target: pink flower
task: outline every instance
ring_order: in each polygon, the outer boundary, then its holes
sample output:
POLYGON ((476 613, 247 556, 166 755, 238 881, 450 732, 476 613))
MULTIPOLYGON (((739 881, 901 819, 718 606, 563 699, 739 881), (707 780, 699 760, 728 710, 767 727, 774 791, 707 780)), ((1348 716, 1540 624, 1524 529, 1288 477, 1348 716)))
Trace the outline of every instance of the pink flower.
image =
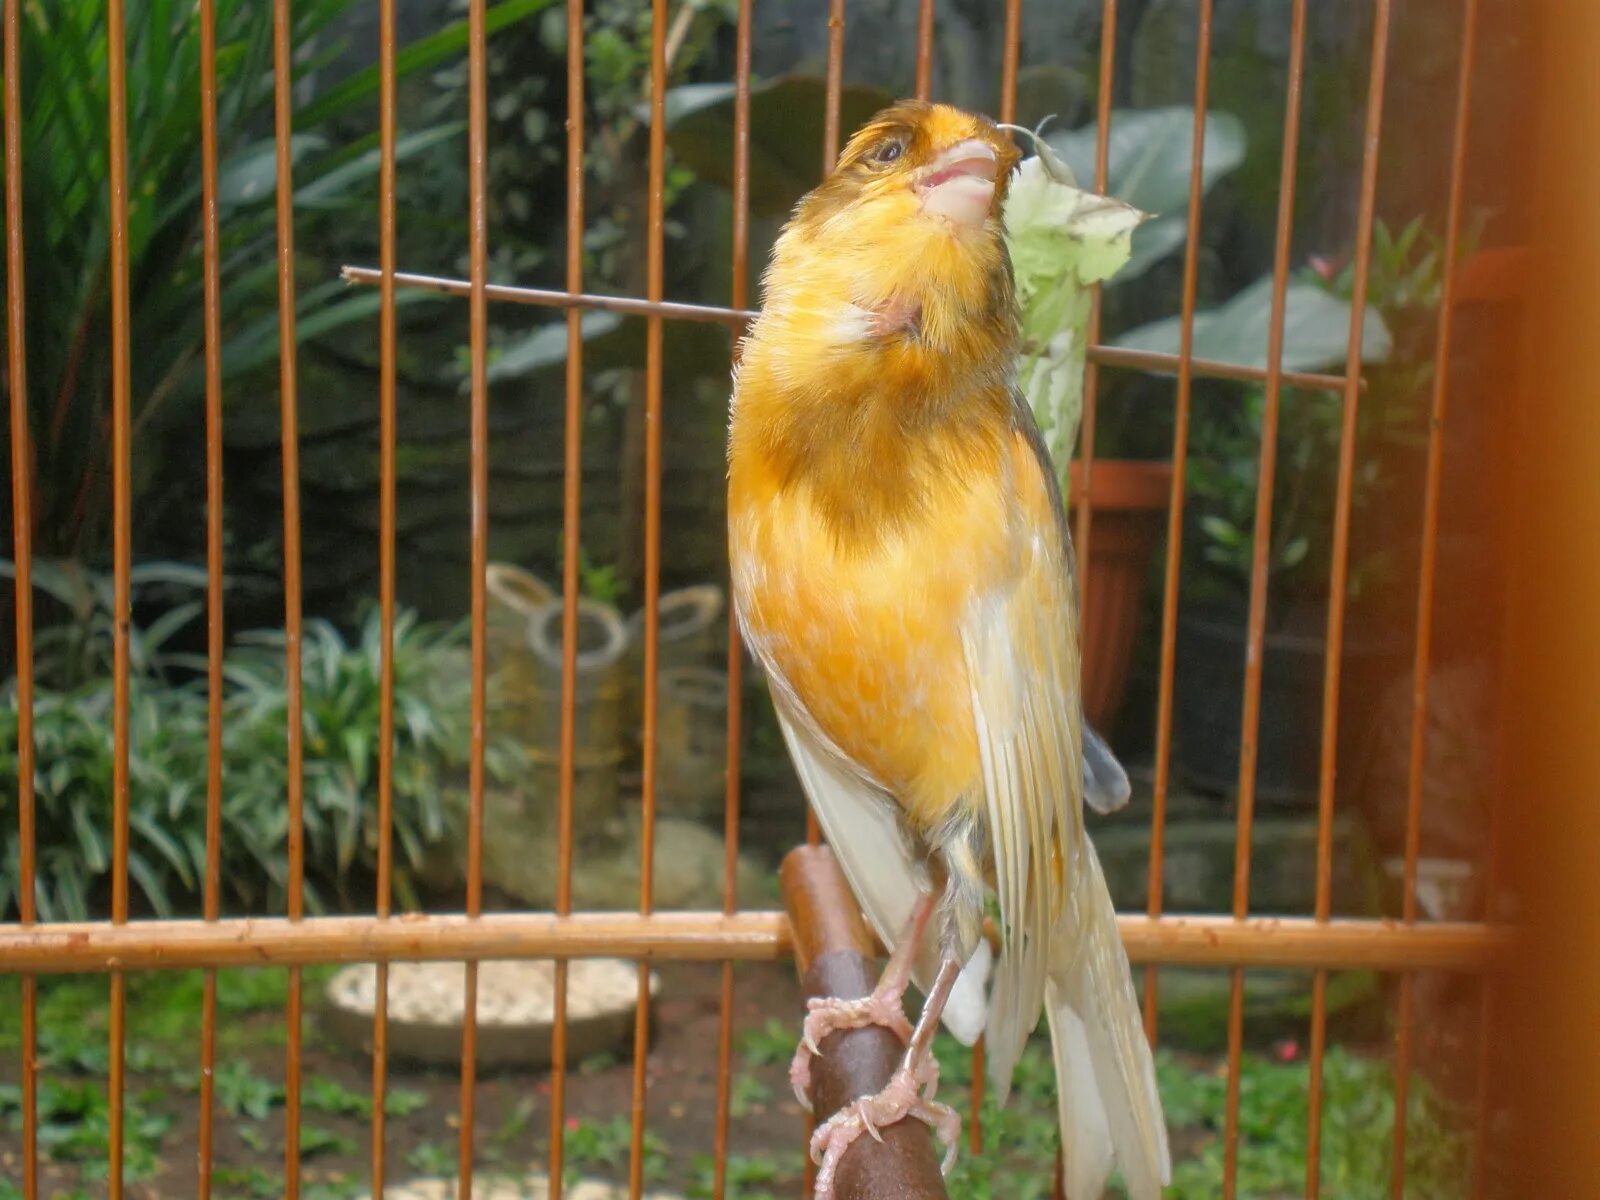
POLYGON ((1312 255, 1309 259, 1310 268, 1323 279, 1330 282, 1334 279, 1342 268, 1342 263, 1335 259, 1321 255, 1312 255))
POLYGON ((1285 1039, 1274 1043, 1272 1050, 1273 1056, 1282 1063, 1292 1063, 1299 1057, 1300 1049, 1297 1042, 1292 1039, 1285 1039))

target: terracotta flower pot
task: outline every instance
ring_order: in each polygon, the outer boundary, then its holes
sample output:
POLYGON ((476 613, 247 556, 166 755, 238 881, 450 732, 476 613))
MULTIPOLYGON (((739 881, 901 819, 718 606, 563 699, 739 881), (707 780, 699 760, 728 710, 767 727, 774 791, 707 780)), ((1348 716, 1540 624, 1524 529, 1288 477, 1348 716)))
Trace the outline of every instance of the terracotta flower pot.
MULTIPOLYGON (((1104 732, 1114 722, 1123 699, 1143 611, 1143 595, 1151 556, 1165 530, 1170 494, 1172 470, 1170 462, 1134 460, 1095 460, 1090 474, 1089 495, 1091 519, 1087 561, 1080 556, 1079 568, 1084 618, 1082 690, 1085 712, 1089 722, 1104 732)), ((1083 497, 1081 463, 1071 463, 1069 506, 1075 513, 1083 497)))

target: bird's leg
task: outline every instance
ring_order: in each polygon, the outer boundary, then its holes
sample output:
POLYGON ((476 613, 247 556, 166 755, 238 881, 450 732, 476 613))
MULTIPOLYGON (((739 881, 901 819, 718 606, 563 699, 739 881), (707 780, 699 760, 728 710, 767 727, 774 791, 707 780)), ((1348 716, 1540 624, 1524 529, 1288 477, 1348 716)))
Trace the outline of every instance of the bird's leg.
POLYGON ((850 1145, 865 1132, 880 1140, 879 1128, 910 1117, 932 1126, 946 1148, 941 1170, 947 1173, 953 1164, 961 1128, 959 1116, 952 1108, 933 1100, 938 1081, 938 1064, 932 1053, 932 1043, 948 998, 960 973, 961 963, 949 954, 943 960, 899 1067, 881 1092, 860 1099, 841 1110, 816 1130, 810 1142, 811 1157, 819 1166, 814 1193, 815 1200, 832 1200, 834 1179, 842 1157, 850 1145))
POLYGON ((877 986, 868 997, 850 1000, 821 997, 810 1000, 801 1041, 791 1062, 790 1079, 797 1099, 809 1112, 810 1108, 810 1063, 813 1056, 819 1054, 822 1039, 832 1032, 878 1025, 888 1028, 904 1041, 910 1041, 914 1032, 903 1010, 903 995, 909 983, 919 944, 937 900, 932 892, 919 897, 901 941, 894 947, 888 964, 877 986))

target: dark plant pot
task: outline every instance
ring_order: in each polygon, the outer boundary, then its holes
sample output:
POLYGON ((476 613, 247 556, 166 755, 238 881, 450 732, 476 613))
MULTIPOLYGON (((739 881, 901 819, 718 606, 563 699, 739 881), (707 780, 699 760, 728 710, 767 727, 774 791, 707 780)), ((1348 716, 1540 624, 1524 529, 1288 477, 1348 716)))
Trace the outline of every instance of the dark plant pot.
MULTIPOLYGON (((1110 728, 1123 702, 1144 607, 1143 596, 1152 554, 1164 531, 1171 487, 1172 464, 1158 461, 1096 460, 1090 475, 1091 524, 1086 565, 1081 567, 1084 614, 1082 681, 1083 702, 1088 721, 1104 732, 1110 728)), ((1076 460, 1071 465, 1071 505, 1075 509, 1082 499, 1081 466, 1076 460)))
MULTIPOLYGON (((1174 746, 1181 777, 1196 790, 1232 795, 1239 783, 1241 728, 1247 646, 1247 615, 1242 607, 1201 609, 1179 617, 1175 693, 1174 746)), ((1287 630, 1268 631, 1263 639, 1255 785, 1258 801, 1291 806, 1316 804, 1319 787, 1326 644, 1320 612, 1306 612, 1287 630)), ((1362 718, 1360 695, 1404 647, 1402 641, 1385 633, 1363 634, 1347 625, 1341 668, 1343 705, 1341 712, 1339 762, 1354 764, 1371 734, 1371 721, 1362 718)))

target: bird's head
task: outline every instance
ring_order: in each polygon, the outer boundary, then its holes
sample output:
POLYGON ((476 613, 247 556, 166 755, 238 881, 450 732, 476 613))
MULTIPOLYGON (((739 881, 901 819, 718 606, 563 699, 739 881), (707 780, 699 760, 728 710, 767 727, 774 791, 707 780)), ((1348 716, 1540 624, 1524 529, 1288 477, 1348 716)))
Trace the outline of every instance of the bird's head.
POLYGON ((853 135, 828 178, 800 201, 776 248, 766 282, 766 307, 804 341, 822 340, 819 350, 852 354, 898 348, 943 354, 992 353, 992 336, 1008 337, 1016 318, 1001 215, 1008 178, 1021 153, 988 118, 945 105, 903 100, 880 113, 853 135))
POLYGON ((830 177, 803 202, 796 219, 801 223, 832 220, 842 215, 874 224, 902 223, 926 237, 996 238, 1000 235, 999 213, 1008 177, 1020 158, 1017 148, 989 119, 949 106, 904 100, 878 114, 851 138, 830 177))

